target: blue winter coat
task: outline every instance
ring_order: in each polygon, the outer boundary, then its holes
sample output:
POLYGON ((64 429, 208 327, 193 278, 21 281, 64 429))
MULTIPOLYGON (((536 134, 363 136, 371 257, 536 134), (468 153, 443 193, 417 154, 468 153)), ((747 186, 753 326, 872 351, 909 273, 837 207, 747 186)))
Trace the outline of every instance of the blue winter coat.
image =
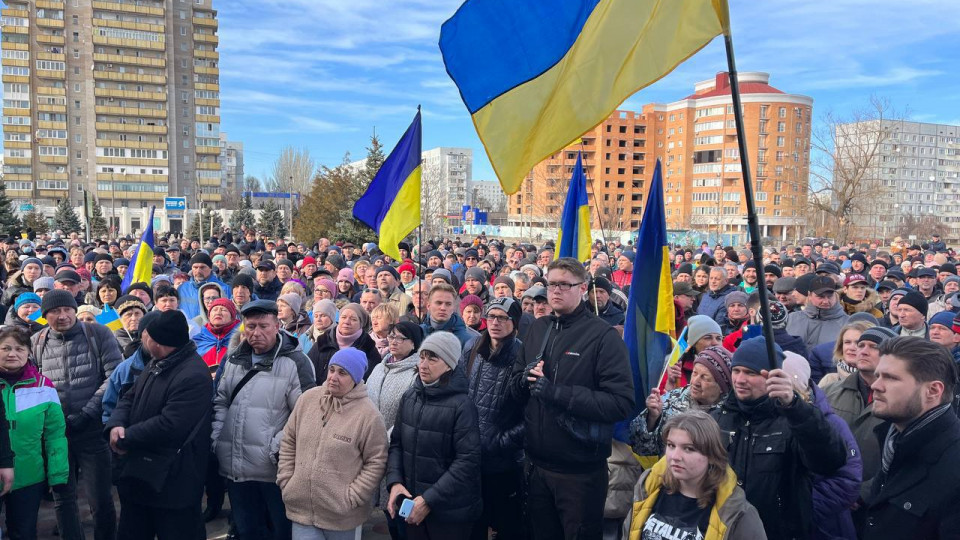
POLYGON ((119 364, 110 377, 102 398, 102 422, 106 424, 124 393, 133 387, 139 374, 144 370, 145 366, 141 347, 137 349, 133 354, 119 364))
POLYGON ((784 329, 774 329, 774 340, 777 345, 779 345, 784 352, 793 352, 806 359, 809 354, 807 347, 801 338, 791 335, 784 329))
POLYGON ((462 349, 471 340, 479 336, 479 332, 468 327, 460 315, 453 313, 450 319, 440 328, 434 328, 428 315, 426 322, 421 325, 425 337, 437 331, 446 331, 454 334, 459 339, 462 349))
POLYGON ((697 310, 697 314, 701 315, 705 315, 716 321, 722 328, 727 322, 727 318, 725 304, 725 296, 730 293, 737 290, 737 288, 729 284, 718 291, 708 291, 700 296, 700 303, 697 310))
POLYGON ((220 285, 225 298, 232 298, 232 291, 230 287, 222 281, 212 272, 210 276, 207 280, 200 282, 196 282, 193 278, 181 284, 177 290, 179 294, 179 308, 186 316, 188 321, 199 315, 201 312, 200 308, 199 289, 204 285, 211 282, 220 285))
POLYGON ((847 462, 831 476, 814 475, 813 504, 816 528, 812 538, 825 540, 844 539, 857 539, 850 508, 859 498, 863 472, 863 467, 859 447, 853 434, 846 422, 832 411, 825 394, 818 386, 811 385, 811 399, 814 405, 822 411, 828 422, 844 442, 847 450, 847 462))
POLYGON ((835 373, 837 370, 835 361, 833 359, 833 353, 836 342, 832 341, 815 346, 810 351, 810 355, 806 357, 811 367, 811 378, 814 382, 819 384, 820 380, 828 373, 835 373))

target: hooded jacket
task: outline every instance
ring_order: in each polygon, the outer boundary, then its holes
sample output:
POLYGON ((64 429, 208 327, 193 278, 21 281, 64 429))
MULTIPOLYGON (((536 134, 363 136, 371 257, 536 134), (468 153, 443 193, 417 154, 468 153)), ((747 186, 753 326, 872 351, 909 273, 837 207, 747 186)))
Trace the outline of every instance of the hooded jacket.
MULTIPOLYGON (((707 530, 703 540, 760 540, 766 538, 763 526, 756 509, 748 502, 744 492, 738 485, 736 473, 728 466, 725 479, 718 488, 716 498, 711 510, 707 530)), ((655 504, 663 486, 663 477, 667 469, 666 458, 662 458, 653 467, 642 474, 634 492, 633 513, 627 517, 626 526, 629 531, 629 540, 640 540, 644 525, 653 512, 655 504)))
POLYGON ((25 321, 17 315, 15 307, 11 305, 7 311, 3 323, 4 326, 11 326, 23 329, 26 332, 30 335, 32 335, 40 331, 44 326, 32 320, 25 321))
POLYGON ((285 426, 280 446, 277 482, 281 489, 287 517, 297 523, 322 529, 342 531, 357 528, 369 517, 372 501, 386 467, 388 443, 383 419, 368 397, 365 384, 360 382, 341 398, 333 397, 325 384, 304 392, 285 426))
POLYGON ((220 364, 228 351, 231 338, 236 333, 240 326, 240 320, 235 320, 226 326, 218 330, 213 328, 208 321, 193 338, 197 346, 197 351, 210 370, 211 374, 216 372, 220 364))
POLYGON ((868 313, 878 319, 882 318, 884 314, 881 310, 876 307, 881 301, 879 294, 873 288, 866 288, 866 295, 862 301, 855 302, 848 298, 845 294, 841 294, 841 300, 844 310, 849 316, 859 312, 863 312, 868 313))
POLYGON ((204 285, 208 283, 215 283, 220 286, 222 292, 221 296, 227 298, 232 298, 231 287, 224 283, 219 279, 213 271, 205 281, 199 282, 192 278, 180 285, 177 289, 179 296, 179 308, 185 315, 189 321, 201 314, 201 302, 199 290, 204 285))
POLYGON ((130 356, 120 363, 110 376, 102 401, 102 421, 106 424, 123 395, 133 387, 136 380, 145 368, 145 350, 139 346, 130 356))
POLYGON ((525 447, 527 457, 537 466, 547 470, 564 473, 591 472, 605 468, 611 449, 609 440, 594 443, 576 437, 559 420, 569 425, 586 425, 613 436, 613 424, 629 418, 633 412, 635 404, 633 381, 627 359, 628 355, 624 341, 615 329, 590 313, 582 302, 572 313, 560 316, 550 315, 537 319, 529 331, 523 354, 514 363, 510 386, 514 398, 524 405, 525 447), (526 379, 528 366, 535 365, 542 348, 543 373, 551 383, 550 395, 532 396, 526 379))
POLYGON ((736 287, 728 283, 724 287, 717 291, 710 290, 700 295, 700 303, 697 309, 697 314, 702 315, 706 315, 715 321, 723 328, 727 323, 727 319, 725 303, 725 297, 732 292, 737 291, 736 287))
POLYGON ((732 390, 719 409, 710 412, 728 441, 729 462, 750 503, 756 507, 770 540, 808 538, 812 531, 813 510, 812 495, 813 474, 832 475, 846 463, 846 450, 842 441, 820 410, 796 397, 790 406, 784 407, 765 396, 753 403, 745 403, 738 400, 732 390))
POLYGON ((481 447, 476 406, 468 395, 467 380, 462 369, 455 369, 441 376, 438 384, 426 387, 418 376, 412 387, 404 394, 390 440, 386 479, 388 489, 399 482, 415 497, 422 496, 431 510, 427 518, 440 522, 471 523, 481 515, 482 503, 479 478, 481 471, 481 447))
POLYGON ((508 390, 509 383, 515 360, 521 356, 523 344, 514 337, 505 338, 497 351, 491 351, 489 332, 484 332, 481 336, 470 342, 463 352, 458 365, 467 374, 469 395, 477 407, 482 451, 482 469, 485 474, 518 470, 522 461, 523 434, 524 430, 522 409, 508 390))
POLYGON ((839 335, 840 331, 850 318, 844 311, 839 300, 834 306, 823 311, 812 304, 806 305, 802 311, 790 313, 787 318, 787 332, 791 335, 801 338, 808 350, 820 344, 836 340, 839 335))
POLYGON ((117 445, 127 453, 121 462, 134 467, 140 462, 132 459, 142 452, 150 454, 158 452, 176 454, 163 486, 159 493, 153 491, 139 479, 121 477, 117 488, 122 500, 135 500, 147 506, 163 508, 180 508, 199 505, 202 497, 210 444, 210 384, 209 375, 192 342, 188 343, 165 358, 152 361, 131 390, 124 395, 103 430, 104 437, 108 439, 111 429, 120 426, 125 428, 125 436, 117 445), (197 434, 187 443, 187 438, 195 428, 197 434))
POLYGON ((212 434, 213 448, 219 460, 220 474, 233 481, 257 481, 275 483, 277 471, 277 455, 283 428, 298 399, 307 386, 298 372, 298 363, 292 356, 303 354, 298 349, 298 340, 281 331, 277 343, 260 363, 254 364, 252 347, 245 341, 225 360, 214 400, 214 414, 212 434), (257 371, 231 402, 230 398, 234 389, 250 370, 257 371))

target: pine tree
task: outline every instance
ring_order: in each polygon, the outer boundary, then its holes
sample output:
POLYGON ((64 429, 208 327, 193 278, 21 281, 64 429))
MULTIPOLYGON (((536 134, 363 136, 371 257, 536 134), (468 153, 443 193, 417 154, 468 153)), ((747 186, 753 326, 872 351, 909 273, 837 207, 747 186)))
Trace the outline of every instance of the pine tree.
POLYGON ((0 181, 0 234, 18 236, 22 227, 21 220, 15 215, 12 201, 7 197, 4 184, 0 181))
POLYGON ((55 229, 59 230, 66 234, 75 232, 79 233, 83 231, 83 224, 72 207, 68 198, 62 198, 57 206, 54 217, 54 225, 55 229))
POLYGON ((254 228, 256 225, 256 218, 252 211, 253 205, 249 194, 241 198, 240 207, 234 211, 230 218, 229 223, 230 227, 235 230, 239 230, 243 227, 250 228, 254 228))
POLYGON ((262 211, 258 222, 256 226, 258 231, 270 238, 279 238, 287 235, 287 229, 286 220, 282 212, 279 204, 271 200, 267 200, 269 201, 261 206, 262 211))
POLYGON ((219 212, 213 212, 210 206, 205 206, 201 215, 195 216, 187 231, 188 238, 199 238, 203 244, 212 236, 218 236, 222 230, 223 226, 223 220, 219 212), (199 219, 202 219, 203 226, 202 228, 203 236, 201 239, 200 231, 200 223, 199 219), (211 215, 213 218, 213 231, 211 231, 211 215))
POLYGON ((103 214, 99 201, 95 200, 91 206, 92 207, 89 219, 89 224, 91 231, 91 237, 99 237, 108 234, 109 226, 103 214))
POLYGON ((34 209, 24 215, 22 219, 24 232, 31 231, 37 234, 44 234, 49 232, 49 223, 45 215, 37 210, 34 209))

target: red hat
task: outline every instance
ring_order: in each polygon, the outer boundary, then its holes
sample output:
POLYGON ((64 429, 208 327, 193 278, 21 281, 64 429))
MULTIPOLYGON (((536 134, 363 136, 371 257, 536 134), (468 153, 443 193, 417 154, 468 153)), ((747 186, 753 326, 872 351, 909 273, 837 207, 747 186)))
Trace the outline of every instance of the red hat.
POLYGON ((412 263, 406 262, 398 266, 398 272, 401 273, 407 271, 415 275, 416 275, 416 271, 415 267, 412 263))
POLYGON ((302 258, 302 266, 307 266, 305 265, 311 264, 316 265, 316 261, 314 257, 309 256, 302 258))
POLYGON ((211 302, 210 309, 217 306, 222 306, 227 309, 231 316, 231 320, 237 320, 237 309, 234 303, 230 299, 224 298, 219 298, 211 302))
POLYGON ((859 274, 850 274, 845 278, 844 283, 844 287, 845 287, 858 282, 868 283, 868 281, 863 275, 859 274))

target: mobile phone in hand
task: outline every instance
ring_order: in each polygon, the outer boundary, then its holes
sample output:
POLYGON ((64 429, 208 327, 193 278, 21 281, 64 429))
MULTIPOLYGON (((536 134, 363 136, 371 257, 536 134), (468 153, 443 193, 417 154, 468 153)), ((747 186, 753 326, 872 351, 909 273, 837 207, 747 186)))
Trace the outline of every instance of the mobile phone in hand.
POLYGON ((414 500, 409 498, 403 497, 398 514, 401 517, 405 518, 409 517, 413 510, 414 506, 414 500))

